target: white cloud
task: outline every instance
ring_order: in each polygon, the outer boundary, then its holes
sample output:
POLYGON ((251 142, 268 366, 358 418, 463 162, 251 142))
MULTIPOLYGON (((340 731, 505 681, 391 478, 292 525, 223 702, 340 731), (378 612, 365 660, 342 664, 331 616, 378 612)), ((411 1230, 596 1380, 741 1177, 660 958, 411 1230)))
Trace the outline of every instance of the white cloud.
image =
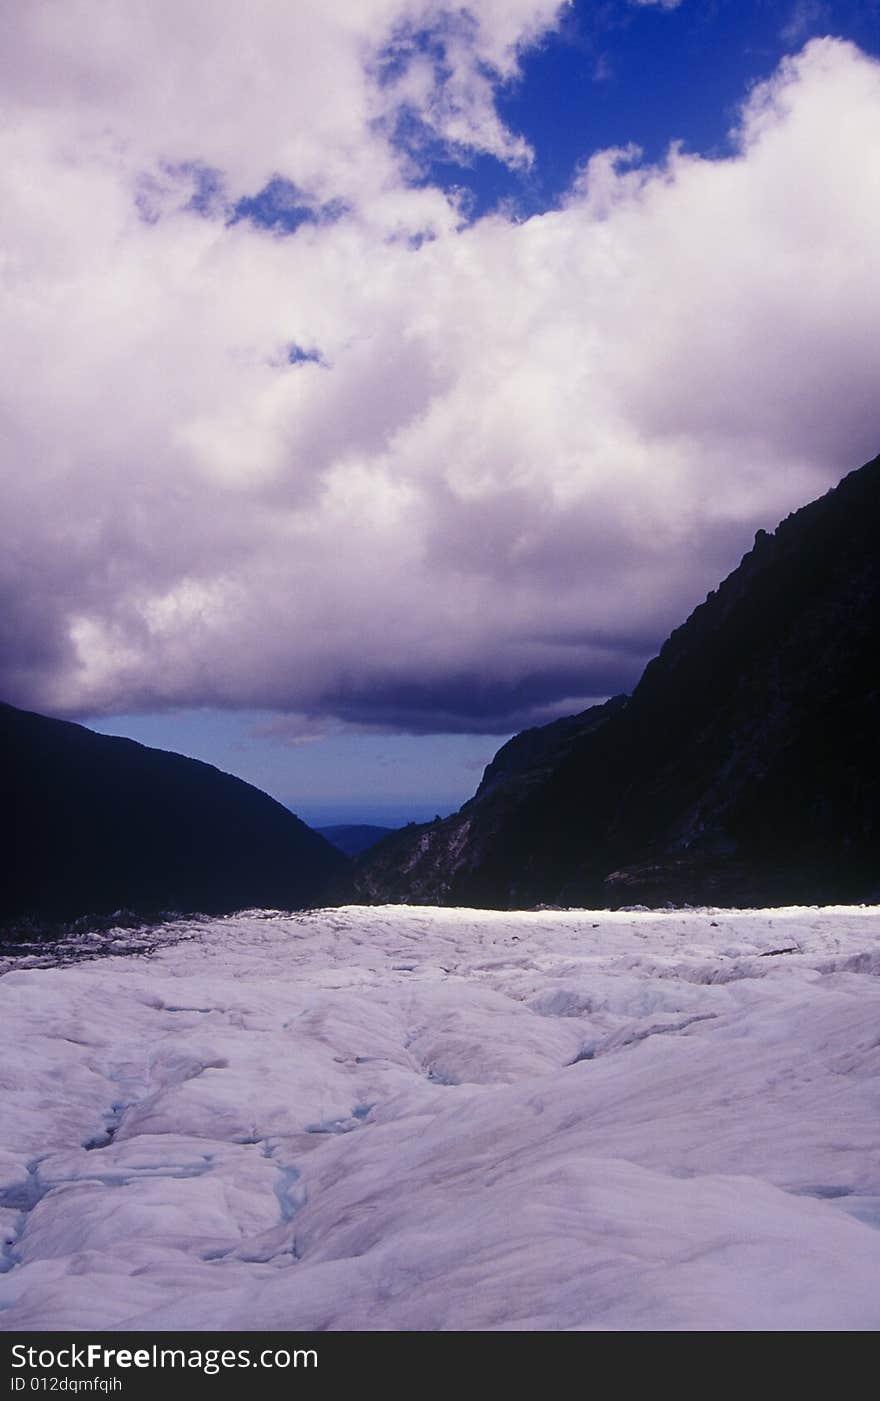
POLYGON ((480 24, 450 26, 427 0, 256 6, 252 9, 193 5, 64 3, 10 7, 16 62, 4 46, 9 109, 0 139, 0 221, 6 254, 0 292, 8 335, 3 375, 6 643, 5 695, 56 713, 198 703, 334 714, 355 721, 501 729, 559 698, 603 694, 631 680, 667 629, 733 564, 750 537, 876 451, 880 224, 880 69, 847 43, 816 41, 749 97, 734 159, 707 162, 674 150, 661 168, 643 169, 618 152, 593 158, 562 209, 518 224, 498 214, 465 228, 440 190, 410 188, 385 119, 403 92, 375 78, 378 52, 430 25, 449 58, 448 78, 414 73, 423 43, 394 69, 415 108, 443 137, 521 161, 526 154, 496 120, 485 65, 512 74, 519 47, 554 22, 558 4, 500 1, 474 6, 480 24), (348 212, 285 237, 189 209, 193 160, 222 171, 230 195, 256 192, 275 171, 348 212), (154 179, 150 223, 137 208, 145 175, 154 179), (288 365, 291 344, 321 357, 288 365))
POLYGON ((793 46, 803 42, 812 33, 823 27, 830 29, 832 21, 830 6, 825 0, 795 0, 785 23, 781 28, 780 36, 786 44, 793 46))
POLYGON ((46 126, 77 160, 88 150, 130 171, 197 160, 222 171, 232 194, 254 193, 277 171, 320 197, 364 198, 394 181, 400 164, 380 133, 403 99, 442 137, 504 156, 524 159, 525 151, 497 120, 487 70, 506 78, 516 74, 518 50, 551 26, 568 0, 479 0, 465 8, 435 0, 254 0, 246 7, 231 0, 79 0, 7 0, 0 58, 0 77, 7 97, 30 121, 46 126), (441 78, 417 38, 429 31, 446 70, 441 78), (398 56, 380 84, 375 80, 390 50, 398 56))

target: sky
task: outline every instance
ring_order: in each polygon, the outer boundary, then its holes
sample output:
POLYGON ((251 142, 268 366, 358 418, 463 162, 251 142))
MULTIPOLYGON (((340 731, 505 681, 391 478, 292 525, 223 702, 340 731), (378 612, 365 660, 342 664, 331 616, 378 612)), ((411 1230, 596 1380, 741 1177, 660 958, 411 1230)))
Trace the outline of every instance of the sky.
POLYGON ((0 14, 0 299, 2 306, 0 695, 12 703, 199 757, 253 781, 314 822, 420 820, 454 808, 473 791, 483 766, 506 736, 631 688, 665 637, 739 561, 754 537, 880 451, 880 63, 880 0, 472 0, 252 0, 7 0, 0 14))

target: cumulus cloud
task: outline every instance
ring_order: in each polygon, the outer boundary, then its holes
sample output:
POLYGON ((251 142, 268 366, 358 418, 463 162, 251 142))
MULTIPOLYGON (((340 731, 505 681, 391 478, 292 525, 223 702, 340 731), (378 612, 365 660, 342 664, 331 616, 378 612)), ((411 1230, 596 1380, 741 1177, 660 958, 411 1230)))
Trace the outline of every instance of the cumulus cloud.
POLYGON ((795 0, 780 31, 780 36, 787 45, 793 46, 803 42, 810 34, 815 33, 817 29, 830 26, 832 18, 830 6, 826 0, 795 0))
POLYGON ((420 132, 457 149, 527 164, 528 146, 498 120, 493 91, 565 8, 545 0, 483 0, 465 12, 428 0, 235 4, 22 0, 5 7, 0 69, 7 108, 0 138, 0 221, 6 257, 0 291, 7 333, 3 378, 3 695, 17 703, 71 716, 193 704, 264 709, 393 727, 501 731, 629 686, 668 629, 734 564, 752 536, 877 451, 880 200, 880 69, 847 43, 816 40, 748 96, 730 159, 702 160, 673 147, 660 167, 643 167, 635 151, 602 152, 586 164, 561 208, 522 222, 500 213, 467 225, 450 196, 413 178, 420 132), (241 212, 274 178, 303 216, 269 229, 241 212))

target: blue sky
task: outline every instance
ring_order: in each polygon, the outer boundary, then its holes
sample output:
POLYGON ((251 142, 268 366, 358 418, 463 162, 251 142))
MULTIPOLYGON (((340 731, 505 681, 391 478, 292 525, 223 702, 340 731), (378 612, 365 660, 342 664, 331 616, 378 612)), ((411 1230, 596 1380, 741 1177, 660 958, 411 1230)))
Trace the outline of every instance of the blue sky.
POLYGON ((485 155, 468 166, 444 159, 429 164, 424 179, 469 191, 477 215, 509 200, 522 217, 552 208, 563 198, 578 167, 597 149, 637 144, 649 162, 659 160, 671 141, 682 141, 689 150, 708 155, 730 154, 729 134, 748 89, 757 81, 767 78, 783 58, 814 37, 832 34, 850 39, 868 53, 880 54, 880 4, 875 0, 683 0, 677 6, 633 5, 622 1, 598 4, 575 0, 560 26, 523 58, 521 75, 499 90, 497 107, 508 127, 524 135, 535 152, 535 164, 528 172, 516 171, 485 155))
POLYGON ((455 810, 476 788, 485 766, 500 741, 484 735, 338 734, 286 747, 263 738, 259 732, 272 722, 271 714, 262 712, 185 711, 149 716, 123 716, 88 722, 103 733, 135 738, 147 745, 183 752, 246 778, 293 808, 302 819, 315 826, 364 822, 396 827, 410 821, 427 821, 455 810))
POLYGON ((407 821, 450 811, 473 791, 483 766, 509 734, 630 688, 665 635, 739 559, 753 537, 876 451, 877 228, 880 0, 644 0, 487 0, 450 11, 433 0, 330 0, 318 16, 267 3, 240 34, 240 9, 183 0, 164 24, 166 0, 128 5, 82 0, 78 15, 14 0, 6 49, 3 201, 11 262, 8 517, 6 698, 201 758, 253 781, 313 821, 407 821))

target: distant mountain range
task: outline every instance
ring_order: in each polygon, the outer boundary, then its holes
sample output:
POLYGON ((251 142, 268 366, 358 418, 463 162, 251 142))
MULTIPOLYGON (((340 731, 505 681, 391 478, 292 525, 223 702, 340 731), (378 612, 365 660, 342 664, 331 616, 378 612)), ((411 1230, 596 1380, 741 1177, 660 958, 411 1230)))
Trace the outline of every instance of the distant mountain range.
POLYGON ((313 828, 335 847, 349 857, 357 856, 397 829, 389 827, 367 824, 340 824, 313 828))
POLYGON ((498 752, 475 796, 454 816, 394 833, 361 857, 355 865, 358 892, 366 900, 513 907, 538 903, 603 905, 685 903, 752 904, 880 899, 880 753, 880 457, 847 477, 828 494, 787 518, 772 535, 760 531, 740 565, 672 635, 645 671, 633 695, 518 736, 498 752))
POLYGON ((0 919, 66 920, 124 909, 143 914, 169 910, 220 913, 248 906, 296 908, 347 898, 348 859, 281 805, 248 783, 201 762, 0 704, 0 778, 7 829, 0 886, 0 919))

